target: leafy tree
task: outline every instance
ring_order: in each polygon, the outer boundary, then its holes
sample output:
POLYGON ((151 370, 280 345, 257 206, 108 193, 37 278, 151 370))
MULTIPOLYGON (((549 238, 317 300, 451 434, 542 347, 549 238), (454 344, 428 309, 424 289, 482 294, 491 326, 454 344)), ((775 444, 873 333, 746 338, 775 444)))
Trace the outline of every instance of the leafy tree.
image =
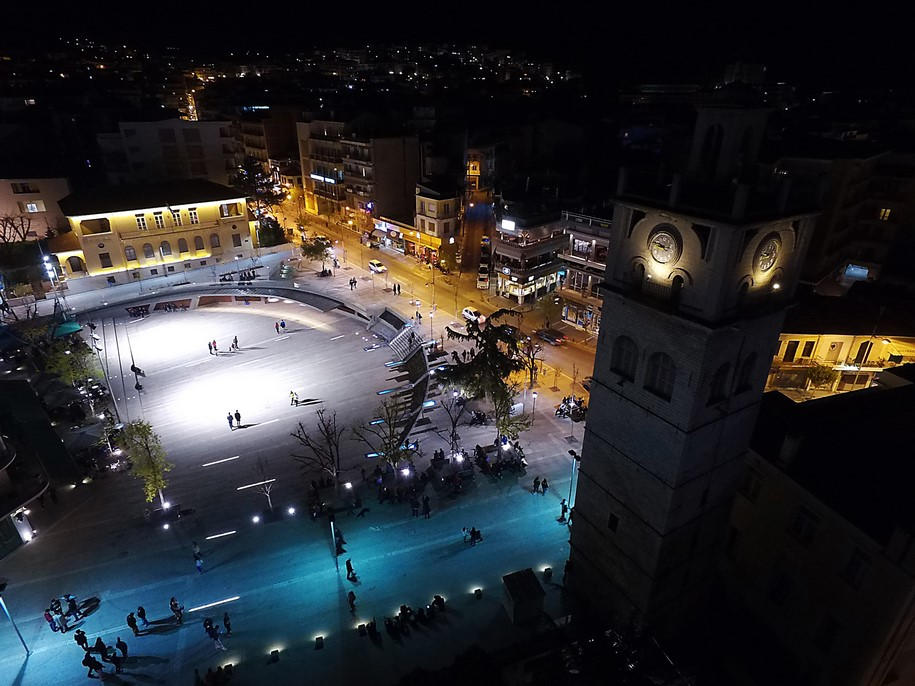
POLYGON ((165 474, 172 469, 173 465, 166 460, 166 454, 159 437, 148 422, 141 420, 136 420, 126 424, 120 435, 120 440, 132 459, 134 476, 143 479, 146 501, 151 503, 158 493, 163 508, 165 505, 163 490, 167 485, 165 474))
POLYGON ((552 324, 559 320, 562 310, 562 305, 560 296, 554 293, 546 293, 537 303, 537 310, 543 319, 544 325, 547 329, 552 324))
POLYGON ((279 206, 286 199, 286 194, 281 190, 275 190, 276 182, 266 170, 262 162, 251 156, 247 156, 239 167, 236 177, 236 187, 244 193, 255 211, 256 216, 260 218, 263 213, 279 206))
POLYGON ((53 342, 47 354, 44 371, 57 375, 64 383, 75 386, 85 385, 89 378, 97 372, 96 360, 89 346, 82 339, 75 338, 71 339, 59 339, 53 342))
POLYGON ((536 382, 539 369, 538 363, 542 362, 543 358, 539 356, 542 351, 542 346, 531 339, 531 337, 526 337, 524 341, 520 343, 518 352, 524 368, 529 376, 529 387, 533 388, 536 382))
POLYGON ((327 473, 337 484, 340 471, 340 443, 345 428, 337 425, 336 410, 329 411, 324 408, 316 410, 317 422, 313 431, 309 433, 300 421, 296 430, 292 435, 306 452, 299 454, 293 453, 292 456, 306 471, 317 470, 327 473))
POLYGON ((839 373, 827 365, 816 364, 806 370, 807 379, 813 387, 818 388, 834 382, 839 373))
POLYGON ((301 246, 301 253, 304 258, 312 261, 321 260, 322 266, 322 273, 325 269, 325 263, 327 255, 328 247, 327 243, 319 240, 312 239, 304 241, 301 246))
POLYGON ((518 383, 504 383, 492 396, 493 412, 497 432, 496 441, 503 435, 512 440, 516 440, 521 432, 531 427, 531 416, 522 414, 512 415, 511 411, 515 403, 519 390, 518 383))
POLYGON ((285 233, 275 218, 267 216, 260 218, 260 226, 257 233, 260 247, 269 247, 282 244, 286 242, 286 238, 285 233))
POLYGON ((355 438, 381 457, 395 470, 403 462, 412 463, 413 459, 418 453, 417 449, 408 444, 404 435, 406 425, 410 418, 410 412, 402 405, 392 400, 385 400, 377 410, 379 416, 375 419, 365 423, 351 430, 355 438))

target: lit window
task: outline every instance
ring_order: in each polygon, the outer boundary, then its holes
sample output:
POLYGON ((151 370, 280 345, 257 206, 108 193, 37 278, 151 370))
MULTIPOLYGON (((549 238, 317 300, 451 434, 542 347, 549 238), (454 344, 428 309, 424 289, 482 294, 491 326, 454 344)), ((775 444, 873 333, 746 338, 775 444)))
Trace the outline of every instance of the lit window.
POLYGON ((225 203, 220 205, 220 216, 225 218, 226 217, 232 217, 240 215, 239 203, 225 203))
POLYGON ((43 201, 35 201, 31 202, 24 203, 24 208, 27 213, 34 213, 41 212, 45 211, 45 206, 43 201))
POLYGON ((164 218, 162 212, 154 212, 154 219, 157 229, 161 229, 165 228, 165 223, 164 218))
POLYGON ((142 214, 135 215, 137 228, 144 231, 148 229, 147 224, 146 217, 142 214))
POLYGON ((891 208, 881 208, 878 214, 879 220, 884 221, 888 221, 891 215, 891 208))
POLYGON ((192 208, 188 208, 189 223, 193 225, 199 223, 198 213, 196 207, 192 208))

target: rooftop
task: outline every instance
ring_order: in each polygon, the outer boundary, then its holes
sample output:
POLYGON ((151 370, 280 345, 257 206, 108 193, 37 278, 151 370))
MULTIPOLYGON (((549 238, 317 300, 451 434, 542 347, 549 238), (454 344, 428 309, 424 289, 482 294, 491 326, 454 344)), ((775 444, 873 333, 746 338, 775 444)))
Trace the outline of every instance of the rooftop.
POLYGON ((911 498, 910 485, 915 477, 915 463, 909 457, 911 450, 909 432, 902 428, 915 424, 915 365, 908 365, 881 373, 879 385, 871 388, 797 403, 776 391, 765 394, 751 445, 754 451, 777 466, 791 478, 821 501, 881 544, 886 545, 897 526, 915 533, 915 499, 911 498))
POLYGON ((70 194, 58 203, 66 216, 77 216, 135 210, 149 208, 237 199, 245 195, 239 190, 203 179, 189 179, 155 183, 114 185, 102 186, 70 194))
POLYGON ((860 282, 853 285, 844 297, 821 296, 812 292, 800 295, 795 306, 788 310, 782 331, 793 334, 822 334, 896 336, 915 336, 915 300, 902 294, 896 294, 874 284, 860 282))
POLYGON ((445 177, 434 177, 417 183, 417 194, 425 197, 442 198, 452 198, 461 196, 462 192, 457 183, 452 179, 445 177))

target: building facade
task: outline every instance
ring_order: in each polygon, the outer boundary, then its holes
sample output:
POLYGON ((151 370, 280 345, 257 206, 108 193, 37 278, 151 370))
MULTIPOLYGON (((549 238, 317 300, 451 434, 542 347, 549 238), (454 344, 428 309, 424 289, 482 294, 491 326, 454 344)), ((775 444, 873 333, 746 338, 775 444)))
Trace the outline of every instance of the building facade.
POLYGON ((12 240, 36 240, 45 236, 50 232, 55 232, 67 229, 67 222, 58 202, 70 193, 68 179, 59 177, 45 177, 43 178, 14 178, 0 179, 0 218, 5 222, 11 222, 12 240))
POLYGON ((123 283, 252 256, 256 247, 255 223, 249 220, 246 199, 237 190, 202 180, 157 184, 111 186, 71 195, 60 202, 72 230, 51 247, 60 262, 62 280, 99 276, 101 285, 123 283))
POLYGON ((100 134, 97 138, 103 157, 109 184, 157 182, 173 179, 203 179, 226 185, 234 183, 236 172, 242 160, 243 150, 236 140, 235 128, 230 121, 191 121, 183 119, 169 119, 160 121, 136 122, 119 122, 117 132, 100 134))
POLYGON ((427 181, 416 184, 414 229, 430 237, 430 244, 415 254, 425 261, 435 263, 441 261, 445 268, 452 269, 456 268, 456 253, 460 237, 463 193, 453 185, 441 182, 427 181))
POLYGON ((599 285, 603 280, 608 258, 611 220, 563 210, 561 218, 562 228, 568 240, 567 244, 558 255, 564 266, 565 275, 561 275, 559 292, 562 298, 562 319, 569 324, 589 332, 598 332, 600 323, 601 299, 599 285))
POLYGON ((504 212, 496 228, 496 236, 492 242, 492 268, 496 275, 495 284, 496 294, 520 303, 531 303, 543 295, 558 288, 563 263, 558 256, 568 242, 568 238, 564 235, 558 212, 528 210, 519 203, 507 203, 503 206, 504 212))

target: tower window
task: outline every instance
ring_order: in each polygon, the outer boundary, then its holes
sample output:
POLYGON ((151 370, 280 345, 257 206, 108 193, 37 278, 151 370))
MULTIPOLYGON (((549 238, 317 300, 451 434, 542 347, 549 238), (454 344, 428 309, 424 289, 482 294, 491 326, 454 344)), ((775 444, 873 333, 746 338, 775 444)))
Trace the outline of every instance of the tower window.
POLYGON ((646 390, 666 400, 671 400, 676 373, 676 367, 672 358, 664 353, 658 352, 651 355, 648 359, 644 386, 646 390))
POLYGON ((635 375, 638 352, 635 342, 630 338, 626 336, 618 336, 614 342, 611 357, 611 370, 615 372, 628 381, 634 381, 635 375))
POLYGON ((707 406, 724 400, 727 396, 727 384, 730 368, 730 364, 726 362, 720 366, 714 373, 711 378, 709 396, 707 406))
POLYGON ((888 221, 890 218, 892 210, 889 208, 881 208, 878 213, 878 217, 880 221, 888 221))
POLYGON ((742 363, 738 377, 737 388, 737 393, 740 393, 750 389, 751 385, 751 380, 754 370, 757 356, 755 352, 748 355, 742 363))

